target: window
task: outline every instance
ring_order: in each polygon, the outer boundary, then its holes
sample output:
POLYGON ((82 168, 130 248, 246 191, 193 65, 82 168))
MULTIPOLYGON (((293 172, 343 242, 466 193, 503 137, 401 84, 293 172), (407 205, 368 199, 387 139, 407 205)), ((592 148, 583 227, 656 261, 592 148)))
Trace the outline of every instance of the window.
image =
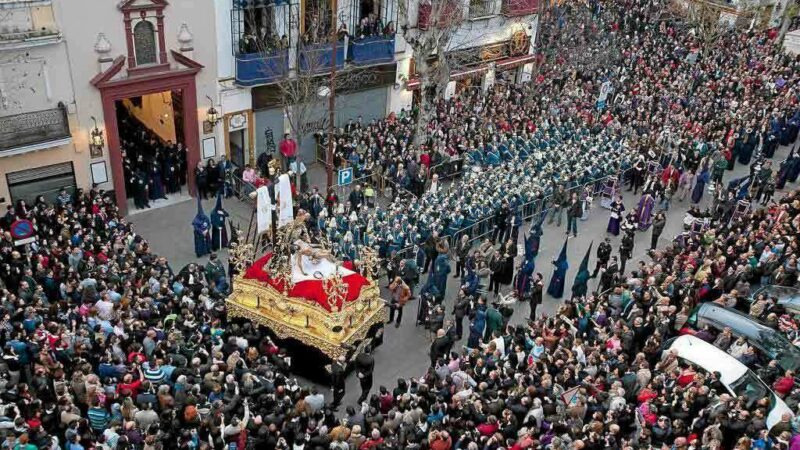
POLYGON ((274 51, 288 46, 288 37, 283 42, 277 32, 276 27, 275 9, 274 5, 269 5, 256 8, 248 8, 241 11, 243 18, 242 28, 244 29, 240 41, 239 53, 250 53, 265 52, 270 53, 274 51))
POLYGON ((331 30, 331 6, 329 0, 305 0, 304 4, 303 19, 303 33, 302 38, 304 44, 316 44, 328 41, 331 30))
POLYGON ((157 62, 157 52, 155 28, 150 21, 142 20, 135 25, 133 32, 135 56, 137 66, 149 64, 153 64, 157 62))
POLYGON ((470 18, 478 18, 490 16, 495 14, 495 0, 470 0, 469 15, 470 18))
POLYGON ((63 187, 70 193, 74 193, 76 185, 72 161, 9 173, 6 177, 12 202, 19 200, 24 200, 29 203, 33 203, 38 195, 43 195, 47 201, 54 201, 63 187))

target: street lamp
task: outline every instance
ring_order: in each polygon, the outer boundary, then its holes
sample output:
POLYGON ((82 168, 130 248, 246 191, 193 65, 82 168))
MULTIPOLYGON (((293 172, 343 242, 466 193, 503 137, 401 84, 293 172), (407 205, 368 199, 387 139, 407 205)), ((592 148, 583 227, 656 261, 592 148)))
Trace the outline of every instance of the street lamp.
POLYGON ((104 140, 103 133, 98 127, 96 119, 94 116, 90 116, 94 124, 94 128, 90 132, 90 149, 97 151, 100 151, 104 146, 104 140))
POLYGON ((211 106, 207 111, 207 120, 212 128, 217 124, 220 119, 219 113, 213 104, 213 100, 208 96, 205 97, 211 102, 211 106))

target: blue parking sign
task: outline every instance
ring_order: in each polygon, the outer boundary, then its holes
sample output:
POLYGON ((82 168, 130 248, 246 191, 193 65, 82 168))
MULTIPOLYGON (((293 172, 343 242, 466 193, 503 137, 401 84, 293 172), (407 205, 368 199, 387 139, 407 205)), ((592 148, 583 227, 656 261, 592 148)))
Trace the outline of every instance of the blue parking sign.
POLYGON ((351 184, 353 181, 353 170, 352 166, 347 168, 341 169, 338 172, 338 180, 337 184, 341 186, 351 184))

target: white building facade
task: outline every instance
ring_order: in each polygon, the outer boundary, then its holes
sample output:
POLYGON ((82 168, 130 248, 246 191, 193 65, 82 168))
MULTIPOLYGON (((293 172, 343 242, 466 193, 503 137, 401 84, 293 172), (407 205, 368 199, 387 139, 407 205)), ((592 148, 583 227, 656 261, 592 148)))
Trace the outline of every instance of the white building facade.
POLYGON ((68 65, 68 50, 61 27, 55 16, 52 1, 1 0, 0 8, 0 206, 23 200, 30 203, 40 194, 53 199, 62 187, 73 189, 88 175, 87 148, 80 145, 81 137, 71 74, 63 71, 68 65))

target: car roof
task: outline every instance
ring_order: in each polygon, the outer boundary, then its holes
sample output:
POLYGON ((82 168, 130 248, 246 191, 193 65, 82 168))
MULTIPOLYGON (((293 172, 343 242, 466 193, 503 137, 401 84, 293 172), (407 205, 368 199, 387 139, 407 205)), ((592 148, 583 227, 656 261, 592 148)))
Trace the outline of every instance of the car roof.
POLYGON ((703 303, 698 310, 698 316, 708 319, 729 327, 737 334, 749 339, 759 339, 759 332, 771 329, 747 316, 737 310, 713 303, 703 303))
POLYGON ((746 366, 725 352, 703 340, 691 335, 683 335, 673 340, 669 348, 670 351, 675 351, 678 357, 695 365, 710 373, 716 371, 720 372, 721 376, 720 381, 727 386, 731 384, 743 376, 749 370, 746 366))
POLYGON ((759 289, 752 294, 752 300, 756 299, 759 295, 763 294, 769 297, 773 297, 777 299, 779 304, 781 304, 790 309, 795 310, 800 309, 800 289, 785 286, 775 285, 768 285, 770 286, 765 286, 759 289))

